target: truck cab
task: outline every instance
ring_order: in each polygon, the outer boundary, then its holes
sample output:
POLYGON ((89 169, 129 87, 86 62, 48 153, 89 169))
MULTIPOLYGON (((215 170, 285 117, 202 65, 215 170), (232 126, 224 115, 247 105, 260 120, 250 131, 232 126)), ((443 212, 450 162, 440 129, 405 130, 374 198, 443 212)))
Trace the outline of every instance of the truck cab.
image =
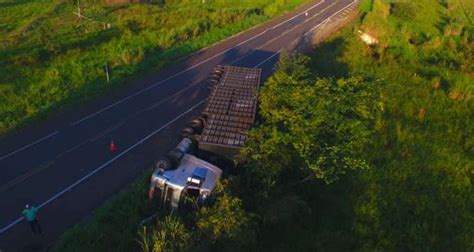
POLYGON ((159 199, 162 208, 168 210, 173 209, 177 209, 183 201, 185 196, 195 199, 198 204, 204 204, 222 175, 222 170, 214 165, 195 156, 190 154, 184 154, 180 161, 179 166, 173 169, 163 169, 163 163, 158 162, 157 167, 153 173, 151 179, 151 184, 149 193, 149 197, 152 198, 159 199))

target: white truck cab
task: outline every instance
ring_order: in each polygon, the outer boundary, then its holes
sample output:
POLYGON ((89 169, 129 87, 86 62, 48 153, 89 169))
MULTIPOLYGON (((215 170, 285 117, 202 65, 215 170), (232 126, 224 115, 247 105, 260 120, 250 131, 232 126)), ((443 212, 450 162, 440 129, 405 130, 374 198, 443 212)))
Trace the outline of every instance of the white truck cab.
MULTIPOLYGON (((153 173, 151 179, 151 184, 149 193, 149 197, 160 199, 163 208, 168 209, 177 209, 182 201, 185 193, 189 196, 196 199, 198 203, 204 203, 216 185, 217 182, 222 175, 222 170, 208 162, 198 158, 190 154, 184 154, 180 162, 179 166, 175 169, 166 170, 162 168, 157 167, 153 173)), ((160 161, 156 164, 160 167, 160 161)))

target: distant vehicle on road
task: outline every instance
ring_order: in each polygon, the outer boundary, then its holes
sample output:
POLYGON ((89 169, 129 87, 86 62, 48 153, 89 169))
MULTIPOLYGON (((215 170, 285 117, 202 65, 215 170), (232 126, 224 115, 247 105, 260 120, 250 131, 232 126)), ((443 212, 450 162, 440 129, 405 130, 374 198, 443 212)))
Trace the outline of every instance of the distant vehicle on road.
POLYGON ((183 129, 181 142, 157 162, 150 182, 149 198, 158 200, 161 207, 167 210, 178 209, 186 197, 191 197, 200 205, 207 202, 212 192, 224 172, 215 164, 218 159, 232 160, 244 144, 247 138, 247 133, 254 124, 257 107, 258 90, 261 78, 261 69, 230 66, 218 66, 213 69, 209 82, 212 90, 206 107, 200 117, 193 120, 183 129))

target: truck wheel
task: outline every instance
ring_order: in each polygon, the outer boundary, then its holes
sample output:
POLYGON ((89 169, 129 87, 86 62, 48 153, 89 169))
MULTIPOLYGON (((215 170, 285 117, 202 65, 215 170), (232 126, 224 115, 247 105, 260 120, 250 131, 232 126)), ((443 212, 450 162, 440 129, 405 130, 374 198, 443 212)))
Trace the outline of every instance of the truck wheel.
POLYGON ((185 153, 183 153, 176 149, 173 149, 167 153, 167 157, 169 158, 170 162, 172 168, 170 169, 175 169, 178 167, 179 167, 181 159, 184 157, 185 153))
POLYGON ((210 87, 214 87, 215 85, 219 84, 219 80, 213 79, 209 79, 209 82, 208 80, 210 87))
POLYGON ((172 168, 171 161, 166 157, 161 157, 160 160, 157 161, 155 165, 155 169, 157 169, 168 170, 172 168))
POLYGON ((195 134, 201 134, 204 127, 204 123, 202 119, 196 118, 197 119, 193 119, 190 123, 190 127, 194 129, 195 134))
POLYGON ((190 136, 195 134, 195 130, 191 127, 186 127, 182 130, 181 135, 183 138, 190 137, 190 136))

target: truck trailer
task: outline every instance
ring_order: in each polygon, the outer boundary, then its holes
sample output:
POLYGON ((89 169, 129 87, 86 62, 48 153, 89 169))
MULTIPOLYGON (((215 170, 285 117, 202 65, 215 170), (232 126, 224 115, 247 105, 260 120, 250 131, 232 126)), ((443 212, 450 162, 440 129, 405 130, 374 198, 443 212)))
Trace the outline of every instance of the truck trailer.
POLYGON ((178 209, 186 197, 191 197, 200 205, 205 204, 223 173, 222 169, 212 162, 209 156, 231 160, 237 155, 247 139, 247 133, 254 124, 257 108, 258 94, 261 78, 261 69, 230 66, 215 66, 208 81, 211 91, 207 103, 200 116, 192 120, 182 131, 182 139, 179 144, 156 162, 154 171, 151 177, 149 195, 150 199, 158 200, 161 207, 168 210, 178 209))

